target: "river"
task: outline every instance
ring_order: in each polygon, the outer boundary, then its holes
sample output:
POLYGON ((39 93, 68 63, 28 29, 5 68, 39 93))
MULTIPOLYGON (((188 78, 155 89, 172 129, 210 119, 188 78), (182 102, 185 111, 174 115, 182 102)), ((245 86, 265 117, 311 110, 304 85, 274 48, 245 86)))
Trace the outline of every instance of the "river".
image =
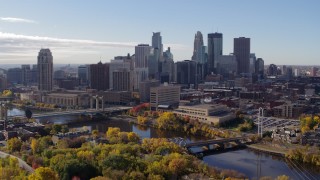
MULTIPOLYGON (((248 149, 242 149, 223 153, 205 156, 202 160, 209 165, 224 169, 232 169, 243 173, 251 179, 256 179, 256 177, 269 176, 274 178, 280 175, 287 175, 294 179, 320 179, 320 168, 299 163, 291 162, 287 159, 265 153, 258 152, 248 149)), ((68 125, 70 130, 74 130, 82 128, 87 129, 90 131, 97 129, 101 133, 105 133, 109 127, 119 127, 121 131, 134 132, 138 134, 142 138, 149 138, 151 137, 156 138, 160 137, 162 138, 183 137, 189 142, 194 142, 203 140, 203 138, 188 135, 178 132, 166 131, 148 127, 145 127, 129 123, 129 122, 118 117, 112 117, 111 119, 97 122, 89 122, 73 123, 68 125)), ((44 123, 49 122, 63 124, 73 121, 78 116, 65 116, 61 117, 54 117, 42 119, 37 120, 44 123)), ((14 109, 9 111, 9 115, 19 115, 24 114, 24 111, 14 109)))

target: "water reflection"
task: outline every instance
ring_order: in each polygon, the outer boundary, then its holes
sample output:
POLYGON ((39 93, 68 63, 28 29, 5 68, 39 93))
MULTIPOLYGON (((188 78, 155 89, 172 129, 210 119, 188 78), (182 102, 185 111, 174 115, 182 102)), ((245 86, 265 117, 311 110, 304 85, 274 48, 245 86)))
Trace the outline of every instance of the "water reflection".
MULTIPOLYGON (((315 166, 309 166, 304 164, 300 164, 280 157, 247 149, 243 149, 245 150, 229 151, 225 153, 204 156, 203 161, 210 165, 225 169, 234 169, 247 175, 251 179, 255 179, 262 176, 269 176, 276 177, 283 174, 288 175, 293 179, 320 179, 320 168, 315 166)), ((103 134, 107 131, 108 127, 119 127, 123 131, 136 133, 142 138, 164 138, 183 137, 189 142, 195 142, 204 139, 179 132, 175 132, 156 129, 132 124, 125 120, 117 119, 111 119, 103 121, 92 121, 72 123, 67 126, 73 131, 85 128, 90 131, 97 130, 102 134, 103 134)), ((79 121, 79 116, 61 116, 57 117, 51 117, 38 119, 38 121, 44 123, 49 122, 57 124, 64 124, 74 122, 77 118, 79 121)), ((9 115, 24 115, 24 111, 15 109, 9 111, 9 115)))

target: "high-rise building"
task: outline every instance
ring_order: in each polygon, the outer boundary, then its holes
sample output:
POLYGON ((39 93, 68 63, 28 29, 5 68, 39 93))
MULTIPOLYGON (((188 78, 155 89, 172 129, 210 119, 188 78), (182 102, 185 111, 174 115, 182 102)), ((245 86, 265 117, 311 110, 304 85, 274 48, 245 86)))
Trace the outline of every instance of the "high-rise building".
MULTIPOLYGON (((112 80, 114 80, 113 76, 115 71, 119 75, 120 72, 129 73, 130 77, 132 77, 129 81, 133 82, 133 76, 132 78, 133 71, 131 70, 133 70, 131 66, 132 66, 132 62, 133 60, 129 54, 126 56, 118 56, 113 59, 115 60, 111 60, 110 63, 109 82, 110 80, 110 89, 116 90, 119 87, 114 88, 113 85, 119 83, 112 80)), ((133 91, 131 90, 133 89, 129 88, 125 91, 133 91)), ((119 76, 116 78, 122 77, 126 78, 125 74, 124 76, 119 76)), ((125 80, 127 79, 120 80, 124 82, 127 81, 125 80)), ((130 86, 134 84, 132 82, 130 86)))
POLYGON ((263 78, 264 74, 264 60, 261 58, 257 58, 255 65, 255 73, 258 74, 258 78, 261 79, 263 78))
POLYGON ((249 73, 250 71, 250 38, 241 37, 239 38, 234 38, 234 55, 235 55, 238 62, 238 73, 249 73))
POLYGON ((134 89, 137 90, 139 89, 140 82, 142 82, 148 79, 148 67, 149 63, 148 63, 152 47, 147 44, 140 44, 137 46, 135 46, 135 57, 134 62, 135 60, 134 67, 134 89))
POLYGON ((30 81, 30 74, 31 76, 30 71, 30 65, 21 65, 22 75, 22 84, 26 86, 27 85, 29 85, 30 81))
POLYGON ((89 79, 89 67, 91 66, 87 65, 82 65, 78 66, 78 78, 81 86, 82 85, 88 85, 89 79))
POLYGON ((131 86, 131 73, 129 69, 125 68, 118 68, 112 72, 112 76, 113 80, 112 79, 113 85, 112 83, 113 90, 118 91, 132 91, 131 86))
POLYGON ((109 89, 109 64, 106 63, 104 64, 103 65, 101 61, 99 63, 90 65, 90 86, 92 89, 96 89, 100 91, 104 91, 109 89))
POLYGON ((174 65, 173 56, 170 50, 170 47, 168 47, 168 48, 163 54, 163 61, 161 63, 161 69, 160 82, 162 83, 167 82, 169 83, 174 81, 174 65))
POLYGON ((140 102, 149 102, 150 100, 150 88, 152 87, 156 87, 160 86, 160 82, 157 80, 148 80, 150 81, 145 81, 140 83, 139 93, 140 95, 140 102))
POLYGON ((159 62, 160 57, 159 50, 158 48, 151 48, 150 54, 148 60, 148 77, 151 79, 159 79, 159 68, 160 60, 159 62))
POLYGON ((22 82, 22 72, 21 68, 10 68, 9 70, 8 68, 7 75, 7 82, 11 84, 21 84, 22 82))
POLYGON ((37 84, 38 82, 38 68, 37 64, 34 64, 32 67, 32 68, 30 72, 30 82, 33 84, 37 84))
POLYGON ((163 53, 163 49, 162 38, 160 32, 153 32, 152 41, 152 48, 157 49, 158 49, 158 55, 156 55, 160 58, 157 60, 162 61, 163 54, 161 53, 163 53))
POLYGON ((6 89, 7 89, 7 79, 5 75, 6 74, 0 74, 0 91, 2 91, 6 89))
POLYGON ((194 43, 194 47, 192 59, 193 60, 199 63, 204 63, 204 53, 203 49, 204 47, 203 36, 201 32, 199 31, 197 31, 196 35, 195 33, 194 43))
POLYGON ((251 53, 250 55, 249 66, 249 73, 255 73, 255 68, 256 58, 255 53, 251 53))
POLYGON ((222 55, 218 57, 217 64, 217 73, 221 75, 226 79, 231 78, 231 76, 236 75, 237 71, 237 65, 238 67, 237 61, 235 56, 231 54, 232 55, 222 55))
POLYGON ((38 89, 41 91, 51 91, 53 88, 53 57, 51 52, 50 49, 41 49, 38 56, 38 61, 37 65, 38 69, 38 89))
POLYGON ((217 33, 212 33, 208 34, 208 73, 215 73, 216 71, 216 66, 218 57, 223 54, 223 34, 221 33, 219 33, 215 32, 217 33))
POLYGON ((268 68, 268 76, 277 76, 278 74, 278 67, 274 64, 270 64, 268 68))
POLYGON ((175 65, 175 82, 179 84, 187 85, 188 86, 192 86, 196 87, 198 82, 197 81, 199 74, 198 76, 197 69, 197 64, 195 61, 185 60, 184 61, 176 62, 175 65))

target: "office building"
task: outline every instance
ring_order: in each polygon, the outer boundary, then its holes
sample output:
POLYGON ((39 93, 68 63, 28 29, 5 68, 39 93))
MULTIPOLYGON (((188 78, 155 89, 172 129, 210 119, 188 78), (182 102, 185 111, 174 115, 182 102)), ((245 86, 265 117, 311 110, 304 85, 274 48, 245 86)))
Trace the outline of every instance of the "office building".
POLYGON ((88 85, 89 81, 89 71, 90 73, 89 67, 91 66, 87 65, 81 65, 79 66, 78 67, 78 77, 80 85, 88 85))
POLYGON ((148 63, 152 47, 151 47, 147 44, 140 44, 137 46, 135 46, 135 57, 134 62, 135 60, 134 67, 134 86, 133 88, 138 91, 140 83, 148 79, 148 67, 149 63, 148 63))
POLYGON ((170 83, 174 81, 174 65, 173 56, 170 50, 170 47, 168 47, 168 48, 163 54, 163 61, 159 64, 161 64, 161 68, 160 81, 162 83, 166 82, 170 83))
POLYGON ((116 91, 132 91, 131 87, 131 74, 130 70, 129 70, 125 68, 118 68, 118 69, 113 71, 112 74, 112 89, 116 91))
POLYGON ((228 121, 233 120, 235 117, 234 113, 231 113, 229 108, 225 105, 216 105, 202 104, 198 104, 196 105, 179 105, 178 109, 174 110, 173 112, 177 115, 183 117, 188 117, 192 120, 196 120, 202 123, 206 123, 212 125, 219 125, 220 123, 224 123, 228 121))
POLYGON ((218 57, 223 54, 223 37, 222 33, 212 33, 208 34, 208 63, 208 72, 209 74, 214 73, 216 73, 216 65, 218 57))
POLYGON ((90 65, 90 87, 99 91, 104 91, 109 89, 109 64, 106 63, 104 64, 103 65, 101 61, 99 63, 90 65))
POLYGON ((238 66, 237 61, 235 56, 231 54, 232 55, 222 55, 218 57, 217 64, 217 74, 223 75, 222 76, 226 79, 228 79, 237 74, 237 68, 238 66))
POLYGON ((35 84, 39 83, 38 82, 38 67, 35 63, 35 65, 32 65, 32 68, 30 72, 30 83, 35 84))
POLYGON ((140 95, 140 102, 149 102, 150 100, 150 88, 152 87, 156 87, 160 86, 160 82, 157 80, 148 80, 150 81, 145 81, 140 83, 139 93, 140 95))
POLYGON ((151 110, 158 110, 159 107, 163 107, 170 108, 178 107, 180 99, 180 86, 175 86, 171 85, 169 86, 166 82, 163 86, 153 87, 150 88, 150 106, 151 110))
POLYGON ((8 68, 7 75, 7 79, 8 83, 13 84, 21 84, 22 82, 22 72, 21 68, 10 68, 9 70, 8 68))
POLYGON ((234 38, 234 55, 235 55, 238 62, 238 72, 239 74, 244 73, 249 73, 250 71, 250 38, 241 37, 239 38, 234 38))
POLYGON ((163 47, 161 33, 159 32, 153 32, 152 41, 152 48, 157 49, 157 52, 156 53, 158 58, 158 62, 162 61, 163 55, 163 47))
POLYGON ((257 58, 255 65, 255 73, 259 75, 261 77, 263 77, 264 73, 264 60, 261 58, 257 58))
POLYGON ((52 91, 53 87, 53 57, 51 52, 50 49, 41 49, 38 56, 38 61, 37 65, 38 69, 38 90, 41 91, 52 91))
POLYGON ((22 84, 25 86, 29 85, 31 76, 30 71, 31 71, 30 66, 31 65, 21 65, 22 77, 22 84))
POLYGON ((255 53, 250 53, 250 57, 249 60, 250 58, 249 63, 249 73, 255 73, 255 68, 256 58, 255 53))
POLYGON ((197 64, 195 61, 187 60, 183 60, 185 61, 176 62, 175 65, 175 82, 178 84, 185 85, 189 87, 196 87, 198 82, 197 81, 199 75, 197 72, 197 64))
MULTIPOLYGON (((133 60, 129 54, 126 56, 118 56, 113 59, 115 60, 111 60, 110 63, 110 70, 109 74, 110 88, 111 89, 115 90, 120 88, 121 89, 119 85, 120 85, 124 82, 128 81, 133 82, 133 66, 132 68, 133 61, 132 63, 133 60), (126 74, 129 73, 130 79, 127 79, 127 78, 126 74), (116 72, 117 76, 116 78, 113 77, 115 73, 113 72, 116 72), (114 82, 114 79, 121 81, 122 82, 114 82), (126 78, 120 80, 121 77, 126 78), (114 85, 117 85, 117 87, 114 87, 114 85)), ((132 91, 131 86, 133 86, 133 83, 130 83, 130 87, 125 87, 126 91, 132 91)))

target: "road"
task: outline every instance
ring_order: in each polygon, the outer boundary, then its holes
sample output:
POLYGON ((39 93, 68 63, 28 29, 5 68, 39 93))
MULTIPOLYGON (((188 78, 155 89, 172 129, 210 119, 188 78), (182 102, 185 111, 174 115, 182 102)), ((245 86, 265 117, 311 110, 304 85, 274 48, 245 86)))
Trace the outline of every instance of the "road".
POLYGON ((8 156, 15 158, 17 158, 19 163, 19 166, 27 171, 27 172, 32 173, 34 172, 34 169, 30 166, 24 161, 21 159, 17 157, 4 152, 0 151, 0 157, 3 158, 7 157, 8 156))

